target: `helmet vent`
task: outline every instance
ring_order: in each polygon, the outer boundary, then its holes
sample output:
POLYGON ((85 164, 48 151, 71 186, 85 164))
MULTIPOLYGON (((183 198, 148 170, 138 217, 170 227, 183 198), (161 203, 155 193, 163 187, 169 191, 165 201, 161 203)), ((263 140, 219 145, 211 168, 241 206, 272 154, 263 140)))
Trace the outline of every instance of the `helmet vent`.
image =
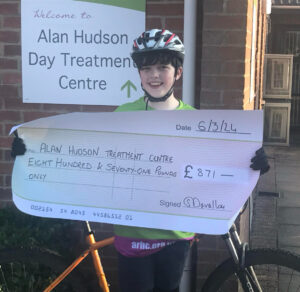
POLYGON ((167 42, 172 35, 170 34, 166 35, 164 38, 164 42, 167 42))
POLYGON ((161 32, 160 31, 156 32, 156 33, 154 37, 155 41, 158 41, 159 40, 161 36, 161 32))

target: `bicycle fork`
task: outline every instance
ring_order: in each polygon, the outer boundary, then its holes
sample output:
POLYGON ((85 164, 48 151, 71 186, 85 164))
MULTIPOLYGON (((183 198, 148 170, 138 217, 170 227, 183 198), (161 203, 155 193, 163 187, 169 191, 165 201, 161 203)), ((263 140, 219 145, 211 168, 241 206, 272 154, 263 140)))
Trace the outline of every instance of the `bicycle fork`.
POLYGON ((259 283, 254 270, 253 267, 249 267, 245 268, 245 261, 246 251, 248 247, 248 243, 242 243, 237 232, 235 224, 230 229, 229 233, 222 235, 222 239, 223 238, 232 257, 237 269, 236 274, 242 286, 244 291, 251 292, 263 292, 261 287, 259 283))

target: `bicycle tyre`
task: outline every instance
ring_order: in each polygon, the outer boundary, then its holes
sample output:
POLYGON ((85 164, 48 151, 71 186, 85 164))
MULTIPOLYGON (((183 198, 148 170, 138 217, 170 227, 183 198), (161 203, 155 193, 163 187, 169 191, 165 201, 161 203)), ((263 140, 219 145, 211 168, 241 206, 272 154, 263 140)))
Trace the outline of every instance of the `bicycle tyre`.
MULTIPOLYGON (((36 248, 30 249, 18 248, 16 249, 6 249, 0 250, 0 292, 38 292, 42 291, 68 266, 61 257, 49 251, 36 248)), ((65 278, 53 291, 75 291, 86 291, 84 280, 78 271, 75 270, 65 278)))
MULTIPOLYGON (((255 249, 253 250, 246 251, 245 262, 245 268, 253 267, 257 275, 258 280, 263 289, 263 292, 285 292, 300 291, 300 256, 285 250, 275 249, 255 249), (282 287, 283 284, 287 284, 289 286, 282 287)), ((230 288, 230 279, 234 277, 236 279, 235 275, 238 270, 232 258, 226 260, 215 269, 203 285, 202 292, 228 291, 233 292, 232 285, 230 288), (228 287, 226 287, 226 283, 229 283, 228 287)), ((235 290, 239 292, 243 290, 235 290)))

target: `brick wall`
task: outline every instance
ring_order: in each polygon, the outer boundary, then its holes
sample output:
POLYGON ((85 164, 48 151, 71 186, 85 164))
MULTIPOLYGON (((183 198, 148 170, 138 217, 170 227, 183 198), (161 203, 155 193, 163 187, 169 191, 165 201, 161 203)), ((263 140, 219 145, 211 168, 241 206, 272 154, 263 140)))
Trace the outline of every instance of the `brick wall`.
MULTIPOLYGON (((251 103, 249 103, 250 91, 250 63, 251 57, 253 1, 241 0, 210 0, 204 1, 203 8, 203 18, 201 66, 201 71, 197 76, 201 79, 196 81, 201 84, 196 96, 196 101, 201 109, 212 109, 216 108, 225 109, 248 109, 261 108, 263 72, 264 52, 267 22, 262 1, 258 1, 257 34, 255 89, 256 96, 251 103)), ((197 251, 198 256, 197 265, 197 287, 196 292, 200 290, 206 278, 221 261, 228 257, 227 249, 222 239, 218 236, 204 236, 199 240, 197 251)), ((246 242, 249 241, 249 208, 247 208, 240 220, 236 222, 239 227, 241 239, 246 242)))
POLYGON ((204 9, 202 44, 202 56, 200 108, 242 108, 243 102, 244 79, 245 69, 245 48, 248 1, 231 0, 227 1, 210 0, 212 1, 205 1, 204 9))
MULTIPOLYGON (((213 108, 254 109, 254 101, 249 104, 250 90, 250 66, 251 54, 253 1, 241 0, 229 0, 225 1, 215 0, 205 1, 204 8, 202 43, 201 91, 199 96, 200 102, 200 108, 213 108)), ((262 1, 258 1, 258 26, 259 30, 257 39, 258 43, 257 52, 259 54, 264 44, 262 42, 264 37, 262 33, 265 30, 261 28, 266 16, 262 14, 262 1)), ((257 55, 257 70, 261 65, 261 55, 257 55)), ((262 71, 257 71, 257 74, 262 75, 262 71)), ((262 82, 258 78, 256 82, 262 82)))

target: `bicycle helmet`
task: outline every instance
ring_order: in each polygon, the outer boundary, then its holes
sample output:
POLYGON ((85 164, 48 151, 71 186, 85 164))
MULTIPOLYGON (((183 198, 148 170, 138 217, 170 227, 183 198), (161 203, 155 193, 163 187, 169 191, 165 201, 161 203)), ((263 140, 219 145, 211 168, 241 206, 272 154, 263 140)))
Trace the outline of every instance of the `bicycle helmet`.
POLYGON ((134 40, 133 45, 131 56, 134 61, 138 55, 143 54, 150 52, 169 52, 178 57, 183 63, 185 53, 184 46, 181 40, 176 34, 164 29, 151 29, 153 30, 146 31, 141 34, 141 36, 134 40))
MULTIPOLYGON (((138 38, 134 40, 131 55, 132 58, 139 68, 140 60, 148 56, 155 54, 163 54, 167 53, 173 56, 174 59, 180 62, 176 61, 175 70, 175 76, 180 65, 181 67, 184 59, 185 51, 184 46, 182 42, 178 36, 168 30, 162 29, 153 29, 148 31, 143 32, 138 38)), ((146 97, 148 98, 148 101, 155 102, 161 102, 167 100, 172 94, 174 90, 175 80, 174 78, 174 83, 168 92, 163 96, 158 98, 152 96, 142 87, 146 97)))

